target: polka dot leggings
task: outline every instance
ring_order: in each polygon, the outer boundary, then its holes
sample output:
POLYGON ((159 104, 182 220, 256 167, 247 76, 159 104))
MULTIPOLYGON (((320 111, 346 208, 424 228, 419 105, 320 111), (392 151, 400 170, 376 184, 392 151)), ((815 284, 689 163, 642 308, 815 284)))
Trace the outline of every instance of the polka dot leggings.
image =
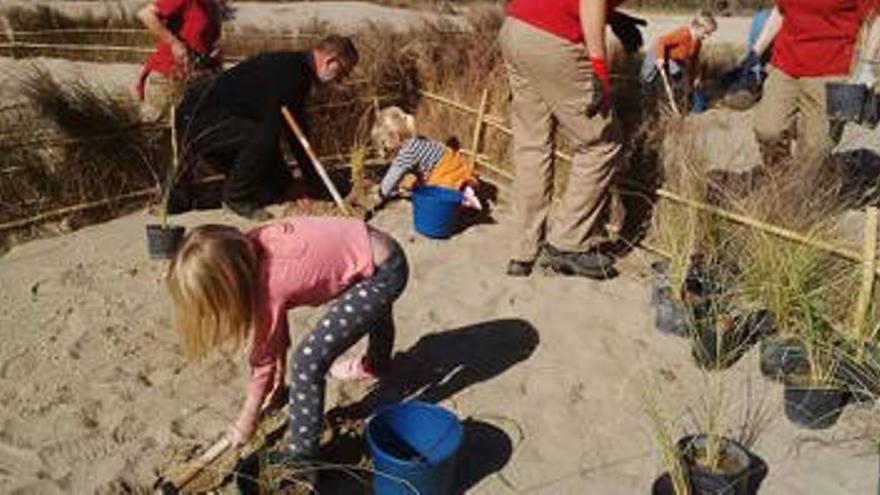
POLYGON ((389 237, 391 256, 381 265, 377 266, 374 275, 349 287, 330 307, 311 334, 300 343, 293 356, 291 370, 289 408, 290 445, 289 452, 294 459, 305 461, 316 459, 322 430, 326 381, 325 376, 334 361, 363 337, 369 334, 369 345, 366 358, 370 369, 380 370, 387 366, 391 356, 395 331, 392 312, 392 304, 404 289, 408 278, 408 266, 404 253, 398 244, 389 237))

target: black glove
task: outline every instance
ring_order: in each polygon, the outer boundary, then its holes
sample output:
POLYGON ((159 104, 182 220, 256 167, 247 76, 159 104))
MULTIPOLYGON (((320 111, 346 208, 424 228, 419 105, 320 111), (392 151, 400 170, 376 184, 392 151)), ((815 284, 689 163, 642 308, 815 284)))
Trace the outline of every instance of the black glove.
POLYGON ((613 11, 610 15, 608 21, 614 34, 620 41, 627 53, 635 53, 643 46, 644 42, 642 34, 639 27, 647 25, 647 21, 618 11, 613 11))
POLYGON ((745 58, 739 63, 739 68, 742 74, 746 74, 750 72, 757 66, 761 63, 761 58, 754 49, 750 49, 745 58))

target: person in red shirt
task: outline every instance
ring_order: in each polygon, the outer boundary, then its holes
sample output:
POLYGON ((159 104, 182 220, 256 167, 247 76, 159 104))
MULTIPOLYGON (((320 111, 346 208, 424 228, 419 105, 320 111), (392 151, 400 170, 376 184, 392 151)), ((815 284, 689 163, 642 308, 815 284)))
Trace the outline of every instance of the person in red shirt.
POLYGON ((231 12, 224 0, 156 0, 139 11, 138 17, 159 44, 143 65, 135 91, 142 103, 142 119, 153 122, 167 120, 169 108, 176 103, 182 93, 183 83, 194 81, 220 69, 219 52, 215 46, 220 37, 222 21, 228 18, 231 12))
POLYGON ((834 145, 834 134, 826 112, 826 83, 846 80, 855 59, 860 31, 866 25, 870 30, 869 40, 863 53, 866 58, 857 62, 852 81, 873 85, 877 64, 869 59, 875 56, 879 45, 878 0, 778 0, 763 30, 743 63, 747 68, 750 62, 757 61, 772 42, 771 65, 762 98, 755 112, 754 129, 760 144, 765 167, 771 167, 792 159, 788 137, 794 136, 797 145, 795 154, 796 162, 809 167, 808 172, 817 172, 834 145))
POLYGON ((606 24, 620 0, 512 0, 507 7, 507 16, 500 34, 500 44, 507 68, 512 97, 511 116, 513 131, 512 157, 516 171, 515 192, 515 221, 519 236, 506 272, 511 276, 529 276, 540 254, 541 264, 559 272, 600 279, 614 275, 614 259, 598 249, 600 227, 609 202, 609 188, 621 146, 619 128, 611 108, 611 81, 608 70, 605 32, 606 24), (574 156, 564 193, 554 189, 554 134, 558 129, 573 147, 574 156))

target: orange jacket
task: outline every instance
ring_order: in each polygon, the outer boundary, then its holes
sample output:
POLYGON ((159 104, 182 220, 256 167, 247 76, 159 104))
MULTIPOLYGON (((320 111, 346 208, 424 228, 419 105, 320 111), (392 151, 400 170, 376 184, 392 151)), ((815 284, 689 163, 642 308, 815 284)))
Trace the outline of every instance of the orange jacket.
POLYGON ((678 62, 686 62, 694 64, 698 61, 701 48, 701 44, 700 40, 694 38, 689 27, 681 27, 669 33, 660 36, 656 43, 656 55, 658 59, 671 60, 678 62))

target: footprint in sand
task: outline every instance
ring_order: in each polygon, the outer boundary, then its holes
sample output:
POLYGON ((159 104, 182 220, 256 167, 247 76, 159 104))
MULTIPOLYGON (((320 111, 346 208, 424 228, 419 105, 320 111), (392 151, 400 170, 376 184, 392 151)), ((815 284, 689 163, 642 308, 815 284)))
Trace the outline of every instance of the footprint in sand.
POLYGON ((39 364, 38 360, 32 351, 25 350, 0 363, 0 379, 15 381, 30 377, 39 364))
POLYGON ((92 464, 115 453, 119 447, 115 442, 105 436, 95 434, 87 436, 53 443, 39 449, 39 456, 47 467, 54 473, 61 473, 70 471, 75 464, 92 464))

